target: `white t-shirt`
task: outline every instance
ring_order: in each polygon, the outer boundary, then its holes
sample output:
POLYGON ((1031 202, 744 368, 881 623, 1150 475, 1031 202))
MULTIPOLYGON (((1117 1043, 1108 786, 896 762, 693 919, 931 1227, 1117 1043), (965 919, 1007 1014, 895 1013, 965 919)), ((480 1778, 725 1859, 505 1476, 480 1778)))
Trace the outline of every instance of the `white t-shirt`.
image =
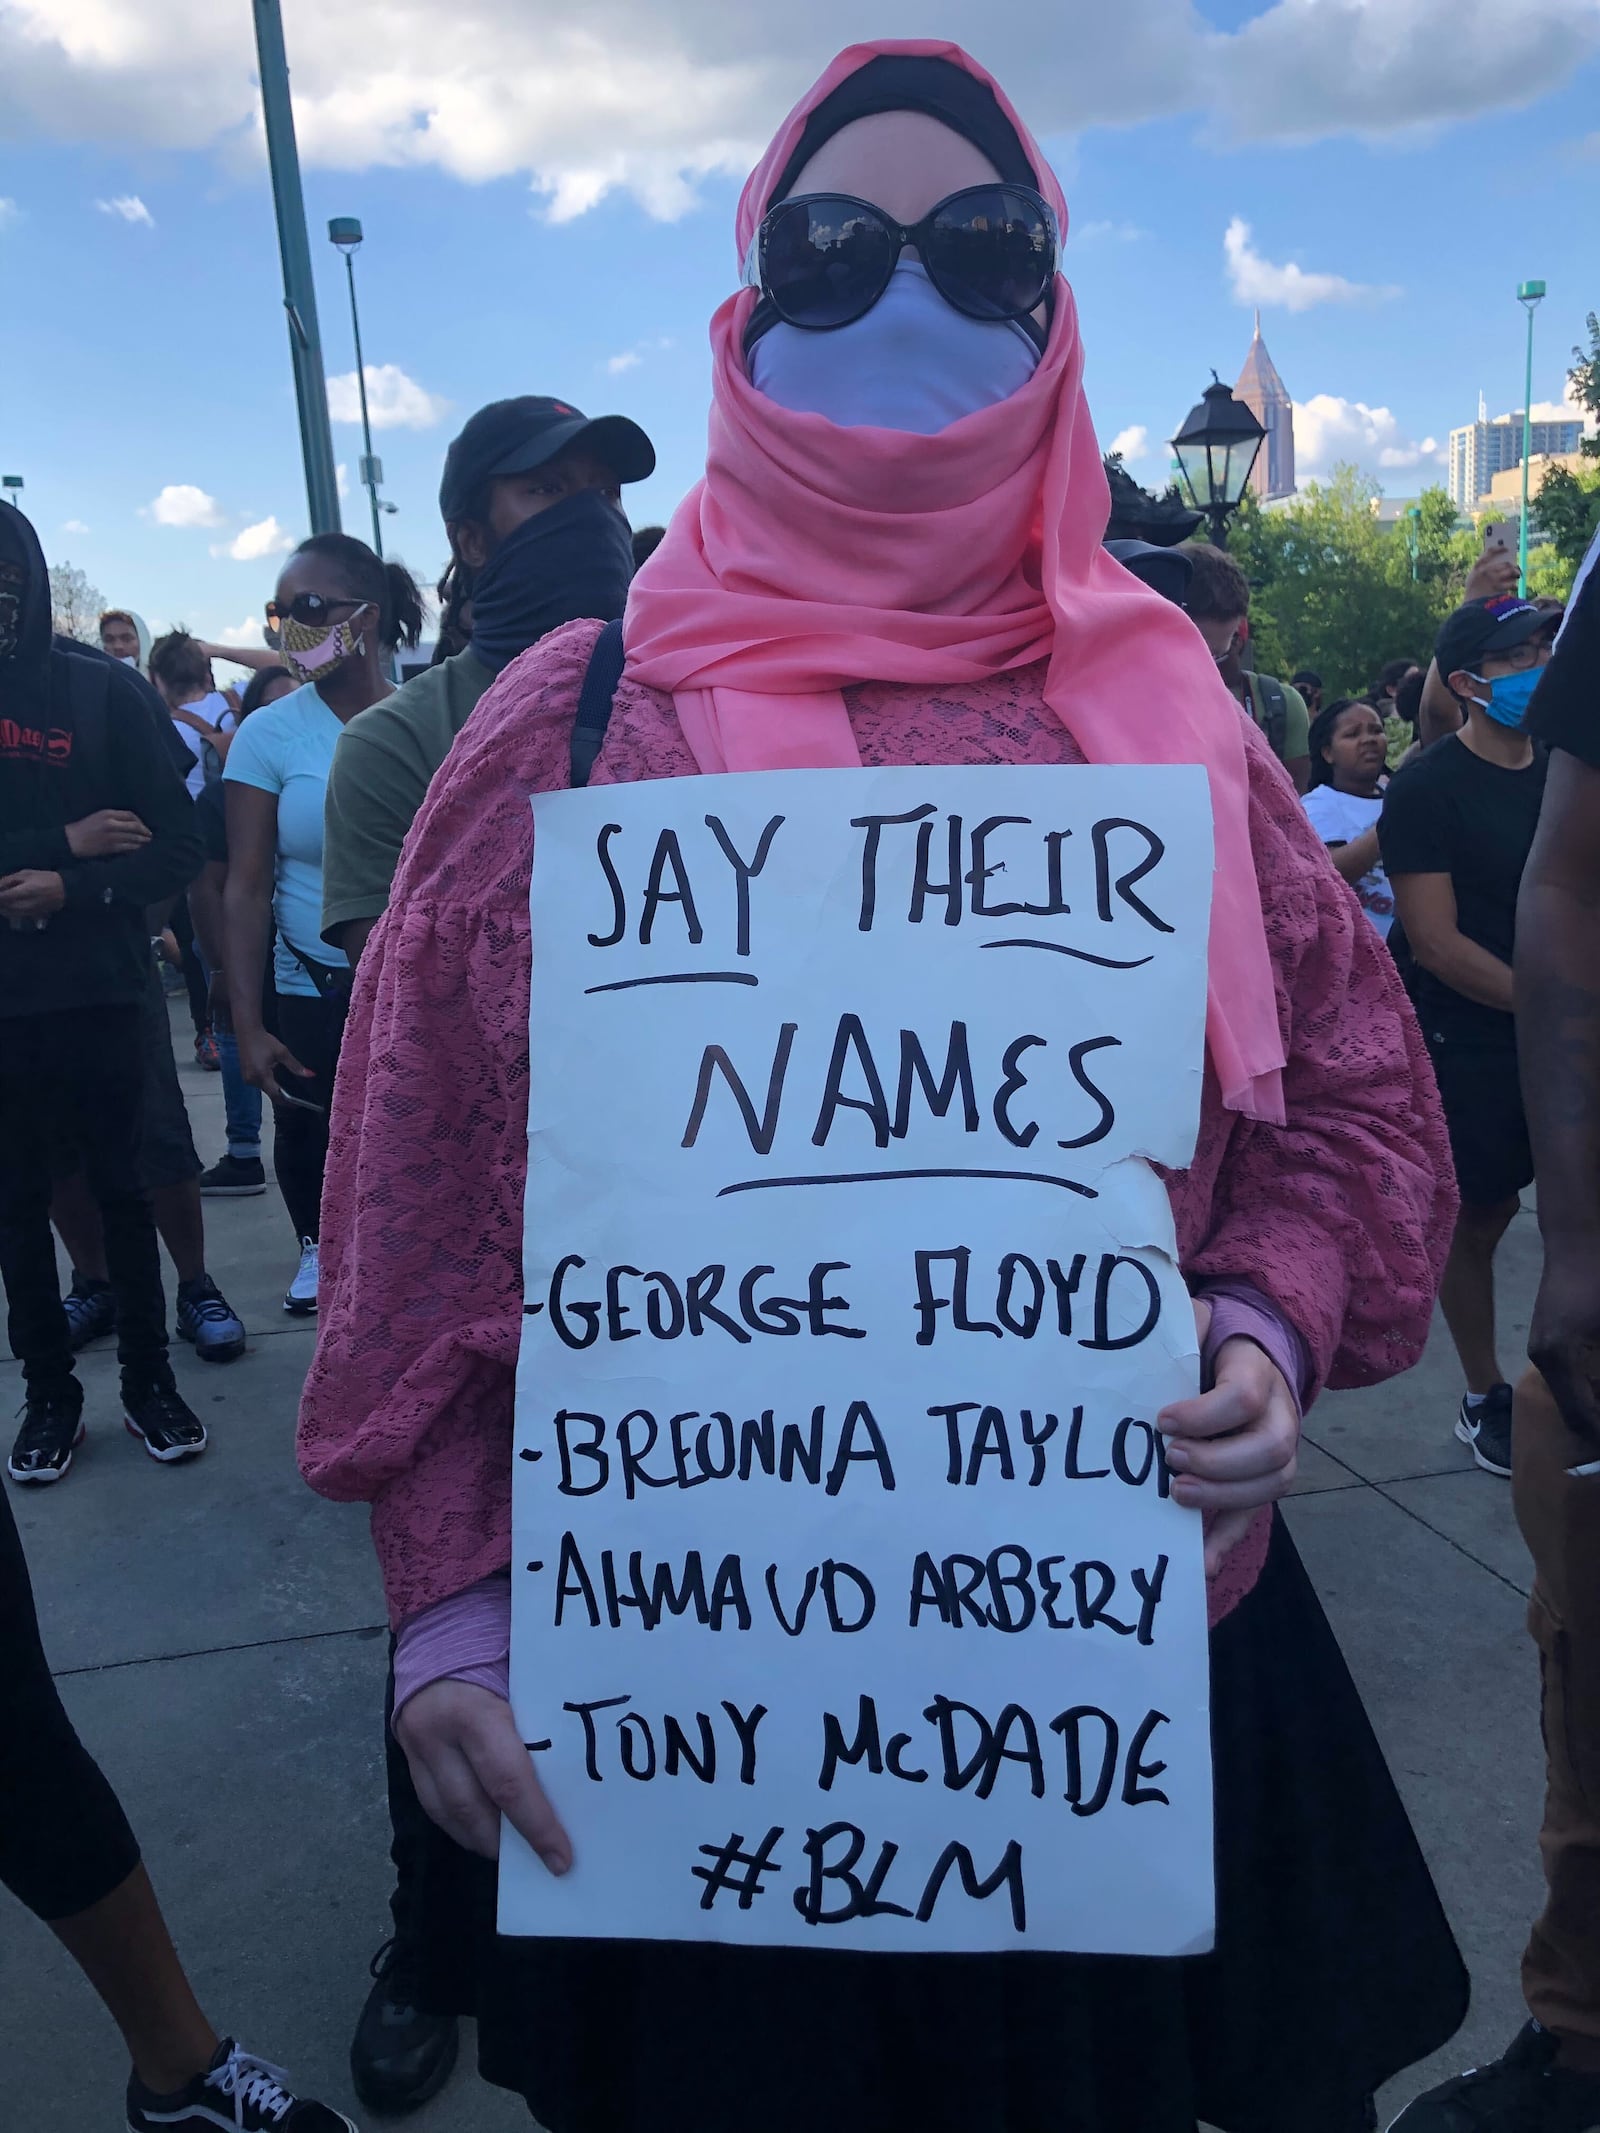
MULTIPOLYGON (((206 738, 185 720, 174 716, 172 722, 175 731, 188 749, 193 759, 185 781, 191 799, 197 799, 206 782, 206 738)), ((237 730, 237 719, 222 692, 213 690, 208 695, 182 708, 228 735, 237 730)))
MULTIPOLYGON (((1376 825, 1382 812, 1382 796, 1366 798, 1342 792, 1329 783, 1312 788, 1304 797, 1303 803, 1309 822, 1325 844, 1348 844, 1376 825)), ((1387 937, 1393 920, 1395 902, 1381 858, 1353 886, 1361 906, 1381 937, 1387 937)))

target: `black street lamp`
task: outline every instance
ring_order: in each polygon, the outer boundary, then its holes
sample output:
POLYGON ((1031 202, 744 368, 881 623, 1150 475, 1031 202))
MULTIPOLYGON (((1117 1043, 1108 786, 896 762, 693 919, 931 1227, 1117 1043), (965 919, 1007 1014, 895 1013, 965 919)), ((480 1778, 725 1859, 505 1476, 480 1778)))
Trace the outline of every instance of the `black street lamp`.
POLYGON ((1226 547, 1228 521, 1240 505, 1266 431, 1249 407, 1238 401, 1213 371, 1213 384, 1205 389, 1201 402, 1192 409, 1172 442, 1183 486, 1193 506, 1207 515, 1215 545, 1226 547))

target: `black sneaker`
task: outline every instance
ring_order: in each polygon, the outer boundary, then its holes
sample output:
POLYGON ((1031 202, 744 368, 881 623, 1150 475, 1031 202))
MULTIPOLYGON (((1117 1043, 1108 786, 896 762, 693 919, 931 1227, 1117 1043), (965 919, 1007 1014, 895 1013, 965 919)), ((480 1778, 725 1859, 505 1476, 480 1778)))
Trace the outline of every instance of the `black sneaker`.
POLYGON ((92 1341, 115 1332, 116 1316, 114 1295, 109 1281, 89 1281, 75 1274, 71 1287, 63 1302, 68 1321, 71 1348, 75 1353, 92 1341))
POLYGON ((321 2102, 295 2096, 289 2088, 286 2073, 224 2039, 210 2069, 178 2092, 160 2097, 131 2074, 127 2092, 127 2133, 158 2133, 158 2129, 177 2129, 177 2133, 209 2133, 213 2128, 236 2129, 236 2133, 358 2133, 352 2121, 321 2102))
POLYGON ((1596 2133, 1600 2126, 1600 2076, 1573 2073, 1554 2065, 1558 2041, 1536 2022, 1528 2022, 1501 2059, 1448 2080, 1414 2100, 1393 2123, 1389 2133, 1596 2133))
POLYGON ((201 1195, 212 1197, 243 1197, 263 1195, 267 1188, 264 1166, 260 1158, 239 1158, 226 1154, 201 1174, 199 1182, 201 1195))
POLYGON ((23 1419, 6 1467, 12 1481, 24 1485, 49 1485, 62 1480, 70 1468, 75 1450, 87 1434, 82 1419, 83 1390, 75 1384, 69 1391, 53 1394, 30 1393, 23 1410, 23 1419))
POLYGON ((136 1391, 124 1389, 122 1399, 126 1428, 142 1441, 149 1456, 162 1463, 175 1463, 192 1459, 205 1451, 208 1442, 206 1429, 173 1386, 157 1387, 136 1391))
POLYGON ((399 2115, 421 2106, 444 2086, 456 2063, 459 2041, 457 2020, 424 2013, 416 2004, 419 1988, 414 1964, 401 1942, 388 1941, 378 1950, 371 1967, 374 1983, 363 2008, 351 2046, 349 2066, 358 2098, 375 2112, 399 2115))
POLYGON ((1464 1396, 1454 1432, 1457 1439, 1471 1448, 1476 1463, 1483 1470, 1503 1478, 1510 1478, 1512 1471, 1512 1428, 1513 1394, 1510 1384, 1501 1383, 1479 1401, 1469 1403, 1469 1398, 1464 1396))
POLYGON ((246 1332, 242 1322, 209 1276, 204 1274, 195 1281, 180 1283, 177 1294, 177 1330, 180 1338, 193 1344, 200 1359, 215 1362, 229 1362, 246 1352, 246 1332))

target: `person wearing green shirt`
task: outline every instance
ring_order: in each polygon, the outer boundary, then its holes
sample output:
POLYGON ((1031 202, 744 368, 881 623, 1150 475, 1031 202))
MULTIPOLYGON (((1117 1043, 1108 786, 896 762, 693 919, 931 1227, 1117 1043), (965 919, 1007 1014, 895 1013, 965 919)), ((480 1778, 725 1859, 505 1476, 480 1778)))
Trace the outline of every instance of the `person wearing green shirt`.
POLYGON ((1249 583, 1239 565, 1224 550, 1204 542, 1186 542, 1179 551, 1190 558, 1192 567, 1186 609, 1208 646, 1226 685, 1255 721, 1290 774, 1299 793, 1304 794, 1309 782, 1309 718, 1305 701, 1293 685, 1245 670, 1242 651, 1248 636, 1249 583))
POLYGON ((620 617, 632 572, 631 534, 621 503, 621 486, 652 474, 656 455, 645 432, 625 416, 590 419, 564 400, 526 396, 490 404, 473 415, 447 452, 439 499, 453 558, 441 588, 440 647, 460 646, 344 726, 335 752, 325 800, 322 937, 355 964, 387 903, 400 850, 429 785, 467 719, 500 671, 546 633, 576 619, 620 617))

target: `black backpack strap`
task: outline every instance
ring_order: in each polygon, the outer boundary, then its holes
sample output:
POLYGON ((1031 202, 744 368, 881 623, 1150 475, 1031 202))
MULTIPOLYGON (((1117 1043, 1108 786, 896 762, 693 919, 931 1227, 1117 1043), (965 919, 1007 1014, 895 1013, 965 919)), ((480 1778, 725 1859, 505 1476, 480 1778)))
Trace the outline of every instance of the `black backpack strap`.
POLYGON ((90 791, 109 792, 111 778, 108 721, 109 697, 109 666, 98 659, 57 652, 51 656, 64 662, 59 671, 66 684, 68 707, 74 730, 74 747, 79 763, 88 765, 90 791))
POLYGON ((593 648, 582 686, 570 744, 570 785, 575 788, 586 785, 603 743, 624 664, 623 625, 621 619, 606 622, 593 648))
POLYGON ((1274 754, 1282 761, 1286 738, 1287 722, 1287 702, 1283 687, 1276 679, 1258 674, 1256 678, 1265 712, 1263 729, 1274 754))

